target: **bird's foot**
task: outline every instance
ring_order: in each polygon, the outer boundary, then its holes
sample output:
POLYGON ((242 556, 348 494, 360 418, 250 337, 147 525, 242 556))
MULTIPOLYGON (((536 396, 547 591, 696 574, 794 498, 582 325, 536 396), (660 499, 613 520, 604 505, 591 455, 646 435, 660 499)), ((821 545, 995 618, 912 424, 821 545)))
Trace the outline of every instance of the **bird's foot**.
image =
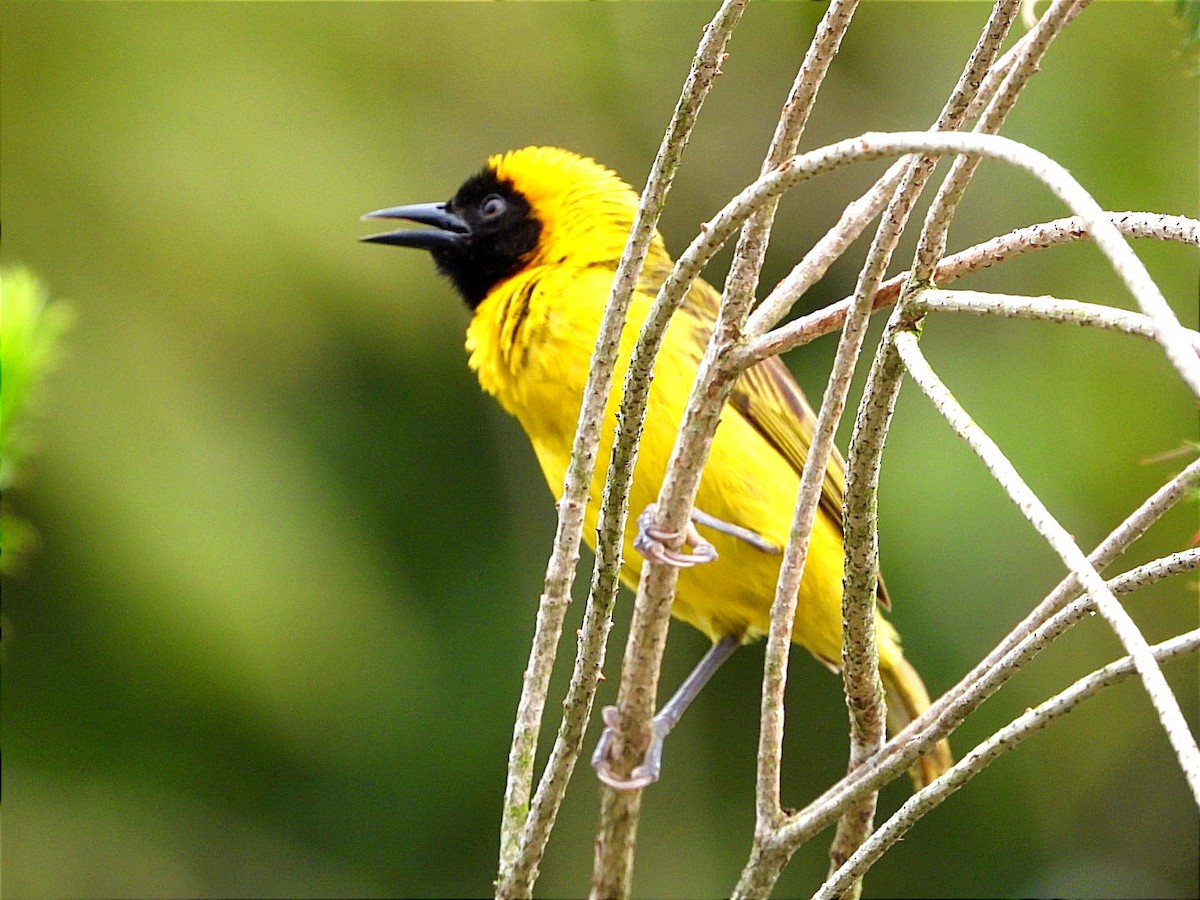
POLYGON ((664 728, 657 717, 653 720, 651 742, 641 763, 633 769, 627 778, 617 775, 612 768, 612 743, 618 719, 618 712, 616 706, 606 706, 601 714, 606 726, 592 756, 591 763, 598 777, 603 783, 616 790, 638 790, 659 780, 663 745, 670 727, 664 728))
POLYGON ((638 517, 638 533, 634 540, 634 547, 643 557, 652 562, 682 568, 716 560, 718 555, 714 546, 700 535, 693 520, 689 520, 683 532, 664 530, 655 523, 657 504, 651 504, 638 517), (685 544, 693 548, 691 552, 671 549, 668 545, 682 539, 685 544))

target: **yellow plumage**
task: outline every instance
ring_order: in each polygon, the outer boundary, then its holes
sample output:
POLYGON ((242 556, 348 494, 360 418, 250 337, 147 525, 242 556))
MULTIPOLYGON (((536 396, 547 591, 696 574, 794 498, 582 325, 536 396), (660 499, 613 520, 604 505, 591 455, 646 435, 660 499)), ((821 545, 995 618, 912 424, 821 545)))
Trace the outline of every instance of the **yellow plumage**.
MULTIPOLYGON (((561 493, 590 359, 616 267, 637 209, 637 194, 609 170, 588 159, 554 148, 527 148, 496 157, 449 202, 436 208, 455 220, 451 225, 412 213, 414 206, 379 213, 437 223, 453 233, 432 246, 417 242, 408 231, 379 236, 385 242, 430 248, 440 268, 454 279, 475 312, 467 332, 468 361, 485 389, 516 417, 529 438, 551 491, 561 493), (513 222, 535 221, 537 232, 512 242, 513 222), (496 253, 462 249, 471 241, 482 247, 489 237, 503 246, 496 253), (468 282, 462 269, 487 269, 490 277, 468 282), (505 209, 491 218, 497 196, 505 209)), ((751 530, 781 548, 787 540, 801 472, 811 438, 814 415, 783 363, 770 359, 741 376, 716 432, 694 505, 710 516, 751 530)), ((681 570, 672 613, 716 641, 729 634, 748 641, 766 632, 781 557, 723 533, 704 531, 720 555, 714 562, 681 570)), ((719 296, 708 284, 697 280, 669 326, 658 358, 629 505, 634 515, 655 501, 716 311, 719 296)), ((835 669, 841 659, 842 529, 843 462, 836 454, 827 472, 798 601, 793 640, 835 669)), ((658 234, 651 243, 622 336, 621 350, 586 515, 585 535, 593 541, 626 365, 641 326, 672 262, 658 234)), ((922 681, 903 657, 895 629, 882 616, 877 620, 880 660, 893 726, 903 725, 929 704, 922 681)), ((632 544, 637 528, 631 523, 625 536, 622 580, 635 587, 643 560, 632 544)), ((948 749, 942 744, 922 760, 920 780, 929 781, 949 764, 948 749)))

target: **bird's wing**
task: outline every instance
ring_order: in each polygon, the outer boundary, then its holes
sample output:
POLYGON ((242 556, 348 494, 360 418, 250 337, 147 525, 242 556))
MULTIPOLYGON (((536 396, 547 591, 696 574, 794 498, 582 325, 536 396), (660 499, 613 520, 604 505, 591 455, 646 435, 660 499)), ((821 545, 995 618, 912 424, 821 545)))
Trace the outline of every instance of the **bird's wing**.
MULTIPOLYGON (((799 386, 780 359, 772 357, 750 368, 739 378, 729 399, 729 405, 737 412, 791 465, 798 475, 802 472, 813 436, 815 416, 799 386)), ((819 507, 840 528, 843 520, 844 462, 835 447, 826 470, 819 507)))
MULTIPOLYGON (((813 435, 815 415, 798 384, 780 359, 772 357, 752 367, 740 376, 729 399, 729 406, 745 419, 792 467, 799 476, 802 472, 813 435)), ((717 313, 720 297, 716 290, 699 278, 691 287, 679 312, 693 321, 697 351, 702 354, 708 342, 717 313)), ((843 521, 844 461, 835 447, 826 471, 819 507, 840 529, 843 521)))
MULTIPOLYGON (((729 400, 729 406, 739 413, 782 456, 787 460, 798 474, 802 472, 812 440, 816 417, 799 386, 778 356, 772 357, 748 369, 738 380, 729 400)), ((825 472, 819 507, 842 531, 845 482, 845 462, 835 446, 825 472)), ((877 585, 878 602, 885 608, 891 608, 890 598, 880 574, 877 585)))

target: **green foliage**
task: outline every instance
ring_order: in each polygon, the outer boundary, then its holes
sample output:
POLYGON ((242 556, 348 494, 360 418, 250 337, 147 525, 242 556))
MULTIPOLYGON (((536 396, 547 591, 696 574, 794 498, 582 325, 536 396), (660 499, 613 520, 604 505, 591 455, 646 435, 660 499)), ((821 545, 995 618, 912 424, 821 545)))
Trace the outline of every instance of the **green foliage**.
MULTIPOLYGON (((22 267, 0 268, 0 405, 0 491, 7 491, 15 482, 34 443, 30 419, 36 405, 40 385, 59 357, 60 339, 74 317, 71 308, 60 302, 48 303, 45 290, 32 272, 22 267)), ((11 573, 36 539, 36 532, 30 525, 11 513, 6 506, 0 507, 0 572, 11 573)))

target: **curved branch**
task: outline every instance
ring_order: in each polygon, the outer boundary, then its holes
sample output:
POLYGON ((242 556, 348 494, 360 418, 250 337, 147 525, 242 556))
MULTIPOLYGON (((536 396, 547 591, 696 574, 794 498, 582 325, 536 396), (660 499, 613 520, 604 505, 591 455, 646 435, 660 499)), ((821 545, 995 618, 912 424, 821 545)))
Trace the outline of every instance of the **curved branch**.
MULTIPOLYGON (((1091 0, 1055 0, 1015 49, 1013 63, 995 94, 988 103, 974 129, 976 133, 995 134, 999 131, 1022 91, 1036 72, 1049 47, 1066 26, 1078 15, 1091 0)), ((939 259, 944 255, 950 223, 981 160, 977 157, 960 157, 955 160, 928 210, 915 253, 913 268, 915 279, 921 283, 928 283, 939 259)))
MULTIPOLYGON (((944 285, 965 276, 1027 253, 1092 238, 1092 229, 1081 216, 1072 216, 1024 227, 973 246, 942 260, 934 271, 933 284, 944 285)), ((754 339, 744 351, 754 362, 794 349, 841 327, 852 298, 845 298, 754 339)), ((1107 212, 1106 217, 1120 233, 1130 238, 1149 238, 1200 246, 1200 221, 1186 217, 1142 212, 1107 212)), ((879 310, 896 302, 903 286, 912 276, 911 271, 905 271, 885 282, 873 298, 873 310, 879 310)))
MULTIPOLYGON (((1148 316, 1113 307, 1045 296, 1037 297, 970 291, 931 290, 923 291, 912 303, 914 312, 934 311, 953 311, 981 315, 1038 320, 1118 331, 1127 334, 1153 340, 1156 334, 1155 323, 1148 316)), ((1200 332, 1185 329, 1193 346, 1200 350, 1200 332)))
MULTIPOLYGON (((1129 655, 1080 679, 1068 688, 1033 709, 1029 710, 976 746, 943 776, 914 795, 858 849, 833 877, 828 880, 814 896, 814 900, 834 900, 859 878, 924 815, 939 805, 995 760, 1102 690, 1127 679, 1138 671, 1136 663, 1129 655)), ((1200 628, 1147 648, 1155 664, 1197 651, 1200 647, 1200 628)))
MULTIPOLYGON (((1073 620, 1062 607, 1082 590, 1074 573, 1068 576, 976 666, 914 722, 882 748, 879 755, 852 772, 801 811, 790 817, 759 850, 761 859, 748 864, 742 880, 759 884, 755 864, 780 866, 795 849, 832 823, 862 790, 880 787, 908 769, 922 751, 949 734, 963 719, 997 690, 1007 678, 1039 652, 1052 637, 1073 620)), ((1112 562, 1166 513, 1200 484, 1200 460, 1195 461, 1150 496, 1088 556, 1093 566, 1100 570, 1112 562)), ((1174 574, 1180 563, 1173 557, 1168 557, 1163 575, 1174 574)), ((1123 591, 1120 578, 1112 582, 1114 592, 1123 591)), ((1190 557, 1182 565, 1194 568, 1198 560, 1190 557)), ((1083 601, 1075 618, 1082 618, 1086 608, 1083 601)), ((1138 569, 1129 576, 1139 578, 1138 569)))
POLYGON ((1145 638, 1092 565, 1070 536, 1054 518, 987 434, 973 422, 933 371, 920 351, 915 333, 903 332, 896 335, 895 344, 908 372, 951 426, 973 449, 1030 522, 1078 578, 1133 660, 1170 741, 1196 801, 1200 805, 1200 751, 1175 697, 1153 657, 1145 638))

